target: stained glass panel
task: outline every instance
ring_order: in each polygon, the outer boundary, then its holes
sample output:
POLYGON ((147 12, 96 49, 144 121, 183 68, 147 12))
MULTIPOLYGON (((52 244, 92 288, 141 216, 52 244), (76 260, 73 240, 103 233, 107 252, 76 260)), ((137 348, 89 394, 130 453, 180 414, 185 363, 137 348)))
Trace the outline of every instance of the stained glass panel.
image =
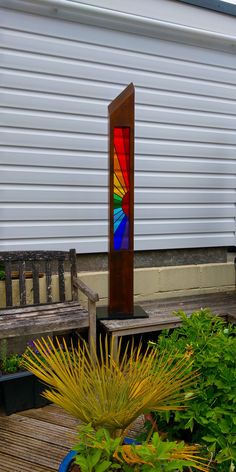
POLYGON ((126 127, 114 127, 114 164, 113 187, 113 225, 114 247, 115 250, 130 249, 130 233, 129 229, 130 215, 130 191, 129 193, 130 184, 130 128, 126 127))

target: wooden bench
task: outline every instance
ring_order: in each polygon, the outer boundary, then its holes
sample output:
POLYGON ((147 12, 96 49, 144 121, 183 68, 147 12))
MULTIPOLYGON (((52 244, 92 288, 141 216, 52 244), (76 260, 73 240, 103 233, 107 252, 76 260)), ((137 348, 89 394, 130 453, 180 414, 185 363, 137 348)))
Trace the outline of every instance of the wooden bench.
POLYGON ((69 252, 57 251, 34 251, 12 252, 0 252, 0 264, 4 265, 5 273, 6 308, 0 310, 0 339, 22 336, 40 334, 51 332, 57 334, 71 330, 79 330, 87 327, 89 331, 89 344, 91 349, 91 343, 96 343, 96 303, 99 299, 98 294, 95 293, 80 280, 77 275, 76 251, 72 248, 69 252), (13 269, 18 271, 19 279, 19 305, 13 307, 13 292, 12 273, 13 269), (31 271, 32 277, 32 304, 27 304, 26 287, 26 277, 29 271, 31 271), (56 274, 58 278, 59 294, 59 302, 53 303, 52 294, 52 278, 56 274), (71 288, 71 300, 67 302, 65 291, 65 264, 67 264, 71 288), (46 299, 44 303, 40 303, 40 289, 39 278, 40 276, 45 278, 45 285, 46 299), (83 307, 79 302, 78 291, 80 291, 87 296, 88 302, 88 310, 83 307))

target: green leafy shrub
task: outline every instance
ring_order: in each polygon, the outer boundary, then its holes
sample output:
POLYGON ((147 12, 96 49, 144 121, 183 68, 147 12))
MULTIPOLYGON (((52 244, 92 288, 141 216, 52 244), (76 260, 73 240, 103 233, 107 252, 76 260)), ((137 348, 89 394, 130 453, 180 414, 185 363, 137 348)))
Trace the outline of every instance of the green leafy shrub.
POLYGON ((167 331, 162 332, 157 343, 151 343, 155 349, 162 351, 167 350, 178 355, 193 359, 192 369, 199 371, 198 379, 192 390, 197 394, 189 403, 188 409, 174 412, 154 412, 159 429, 168 432, 169 438, 183 438, 188 441, 207 444, 216 464, 216 471, 233 471, 236 460, 236 327, 227 324, 219 317, 215 316, 207 309, 195 312, 188 318, 183 311, 176 314, 182 318, 183 323, 181 327, 175 330, 171 334, 167 331))
POLYGON ((12 374, 17 372, 22 369, 21 368, 22 358, 20 355, 16 354, 7 355, 8 346, 7 341, 8 340, 4 339, 0 342, 0 375, 7 374, 12 374))
POLYGON ((5 280, 5 268, 3 264, 0 264, 0 280, 5 280))
POLYGON ((26 347, 25 351, 22 355, 16 354, 7 355, 8 347, 7 340, 3 339, 0 343, 0 375, 8 374, 12 374, 20 371, 25 370, 23 363, 24 356, 26 355, 30 357, 39 365, 43 360, 41 355, 35 346, 33 340, 29 340, 26 347))
POLYGON ((0 372, 7 373, 9 374, 18 372, 20 369, 21 360, 21 356, 20 356, 16 354, 12 354, 12 355, 1 360, 0 361, 0 372))
POLYGON ((151 440, 140 444, 135 444, 127 445, 123 444, 123 436, 112 437, 109 431, 105 428, 100 428, 96 431, 90 424, 79 427, 78 444, 73 448, 77 453, 75 458, 75 462, 79 467, 82 472, 103 472, 118 469, 125 472, 149 472, 152 470, 158 472, 184 471, 184 467, 192 467, 195 469, 208 472, 207 460, 203 458, 199 457, 199 447, 185 445, 184 442, 172 442, 162 441, 158 433, 155 432, 151 440))

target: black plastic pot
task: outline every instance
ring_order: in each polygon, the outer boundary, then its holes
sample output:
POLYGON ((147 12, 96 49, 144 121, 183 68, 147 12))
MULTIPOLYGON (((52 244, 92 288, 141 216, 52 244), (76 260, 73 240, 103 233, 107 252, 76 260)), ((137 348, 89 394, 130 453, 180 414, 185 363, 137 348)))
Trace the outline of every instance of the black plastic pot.
POLYGON ((46 405, 50 402, 40 395, 46 387, 33 375, 29 372, 24 371, 13 374, 2 375, 0 378, 0 391, 1 403, 7 415, 20 411, 28 409, 41 407, 46 405))

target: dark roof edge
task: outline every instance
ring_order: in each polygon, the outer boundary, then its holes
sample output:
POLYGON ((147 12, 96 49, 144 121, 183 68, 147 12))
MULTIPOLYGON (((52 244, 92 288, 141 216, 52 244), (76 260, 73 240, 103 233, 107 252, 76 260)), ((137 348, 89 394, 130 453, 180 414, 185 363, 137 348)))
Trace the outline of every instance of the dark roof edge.
POLYGON ((234 4, 227 3, 223 1, 217 0, 179 0, 180 2, 185 3, 204 8, 212 10, 218 12, 227 14, 232 16, 236 16, 236 5, 234 4))

